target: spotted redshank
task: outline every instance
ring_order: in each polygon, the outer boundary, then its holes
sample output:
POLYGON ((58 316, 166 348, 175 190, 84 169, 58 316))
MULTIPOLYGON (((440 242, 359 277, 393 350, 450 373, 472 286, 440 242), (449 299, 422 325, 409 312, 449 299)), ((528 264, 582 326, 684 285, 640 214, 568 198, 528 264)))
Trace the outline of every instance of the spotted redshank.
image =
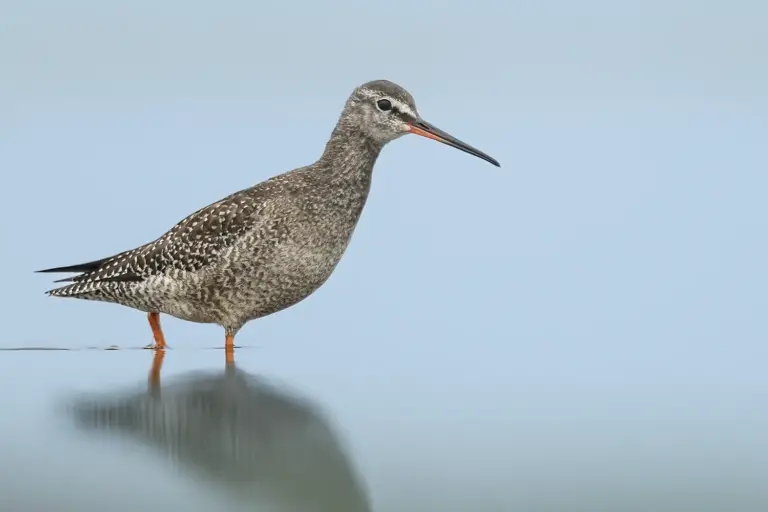
POLYGON ((277 175, 252 187, 234 193, 186 217, 157 239, 139 247, 105 258, 81 264, 47 269, 38 272, 71 272, 79 275, 58 281, 71 283, 49 291, 48 295, 114 303, 147 312, 154 339, 150 348, 165 349, 166 343, 160 323, 159 313, 194 322, 218 324, 225 329, 225 349, 232 351, 236 334, 247 322, 288 308, 312 294, 329 278, 347 248, 369 194, 374 163, 386 144, 406 134, 415 134, 441 142, 499 166, 496 160, 423 120, 410 93, 390 81, 376 80, 357 87, 349 97, 322 155, 315 163, 277 175))

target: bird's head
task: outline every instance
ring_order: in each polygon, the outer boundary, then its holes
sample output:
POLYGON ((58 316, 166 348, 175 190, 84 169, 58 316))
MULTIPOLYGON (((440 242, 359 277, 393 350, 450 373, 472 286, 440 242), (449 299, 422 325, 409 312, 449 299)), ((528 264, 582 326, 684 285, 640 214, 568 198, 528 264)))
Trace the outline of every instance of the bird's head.
POLYGON ((375 80, 364 84, 356 88, 349 98, 342 114, 342 122, 348 126, 361 131, 382 145, 409 133, 418 135, 435 140, 475 156, 500 167, 498 161, 423 120, 418 112, 414 99, 408 91, 394 83, 386 80, 375 80))

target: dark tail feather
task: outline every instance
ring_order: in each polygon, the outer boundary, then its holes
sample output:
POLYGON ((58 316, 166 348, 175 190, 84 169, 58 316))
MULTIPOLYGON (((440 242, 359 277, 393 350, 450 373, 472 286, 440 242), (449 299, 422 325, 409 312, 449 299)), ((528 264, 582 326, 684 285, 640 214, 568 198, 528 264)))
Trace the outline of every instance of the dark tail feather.
MULTIPOLYGON (((35 271, 39 273, 62 273, 66 272, 81 273, 94 271, 106 262, 112 259, 112 257, 102 259, 80 264, 46 269, 35 271)), ((63 282, 71 280, 73 278, 68 278, 55 282, 63 282)))

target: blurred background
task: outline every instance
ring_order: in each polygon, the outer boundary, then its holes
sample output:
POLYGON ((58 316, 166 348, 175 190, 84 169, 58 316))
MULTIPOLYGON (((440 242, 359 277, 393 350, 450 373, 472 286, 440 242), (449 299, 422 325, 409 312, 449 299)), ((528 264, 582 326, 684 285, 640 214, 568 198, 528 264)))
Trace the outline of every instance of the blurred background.
POLYGON ((0 388, 0 511, 114 510, 439 511, 768 511, 768 373, 766 191, 768 184, 768 4, 759 0, 608 2, 603 0, 526 2, 255 2, 6 0, 0 8, 0 258, 2 266, 0 388), (116 305, 47 298, 52 278, 32 271, 105 257, 153 240, 190 213, 233 192, 317 159, 352 88, 383 77, 411 91, 424 118, 500 160, 501 169, 424 138, 404 137, 385 148, 374 172, 372 193, 347 253, 331 279, 307 301, 248 325, 238 335, 237 368, 225 369, 221 328, 162 318, 169 346, 159 381, 152 352, 136 349, 152 341, 145 315, 116 305))

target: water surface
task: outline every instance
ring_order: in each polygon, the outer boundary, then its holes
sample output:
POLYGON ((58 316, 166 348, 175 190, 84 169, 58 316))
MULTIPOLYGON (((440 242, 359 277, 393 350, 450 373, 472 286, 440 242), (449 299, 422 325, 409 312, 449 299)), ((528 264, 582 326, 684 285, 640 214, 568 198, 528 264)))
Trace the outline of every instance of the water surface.
POLYGON ((746 408, 733 407, 730 417, 714 418, 691 402, 680 401, 673 406, 626 396, 632 407, 600 402, 600 394, 590 397, 562 388, 566 400, 532 403, 525 397, 532 391, 542 397, 544 375, 508 373, 503 381, 440 372, 417 381, 391 366, 372 372, 374 381, 387 374, 391 387, 373 386, 358 372, 304 372, 291 365, 289 350, 244 347, 237 351, 235 364, 226 364, 223 350, 195 348, 169 350, 164 354, 142 349, 4 351, 0 353, 2 478, 0 482, 1 511, 44 510, 170 510, 379 511, 574 511, 759 511, 768 506, 764 424, 746 408))

